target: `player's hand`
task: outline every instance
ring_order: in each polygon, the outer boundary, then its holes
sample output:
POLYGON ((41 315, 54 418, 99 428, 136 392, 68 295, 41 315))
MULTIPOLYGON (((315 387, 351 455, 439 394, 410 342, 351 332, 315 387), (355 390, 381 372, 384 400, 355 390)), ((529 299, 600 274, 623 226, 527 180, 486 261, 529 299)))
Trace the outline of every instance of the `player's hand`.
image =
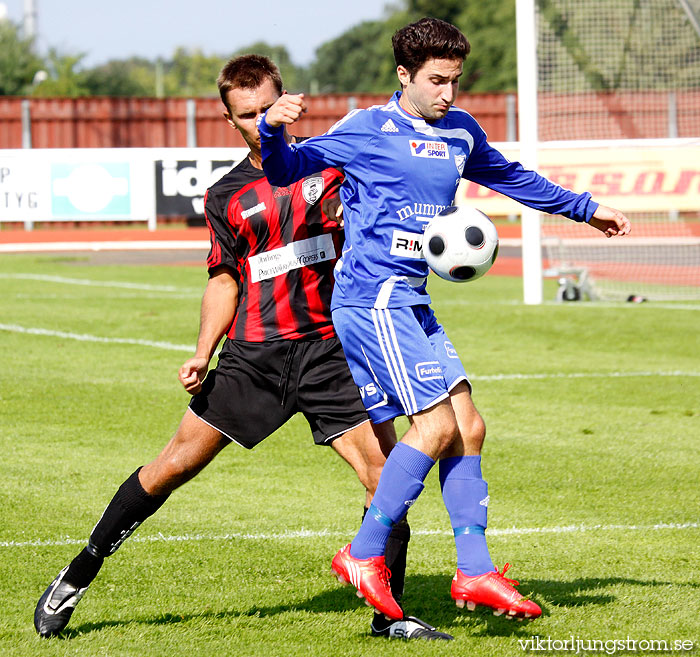
POLYGON ((331 220, 336 222, 340 228, 344 228, 343 211, 343 207, 339 197, 337 195, 324 200, 322 203, 322 212, 331 220))
POLYGON ((590 221, 590 225, 604 233, 606 237, 629 235, 631 229, 630 221, 624 214, 617 210, 600 204, 590 221))
POLYGON ((178 375, 179 380, 185 389, 189 394, 194 395, 200 392, 202 387, 202 383, 208 371, 209 360, 202 357, 194 357, 187 360, 180 368, 178 375))
POLYGON ((307 111, 307 106, 304 99, 304 94, 290 94, 284 93, 268 110, 265 116, 265 121, 268 126, 275 128, 281 125, 294 123, 303 113, 307 111))

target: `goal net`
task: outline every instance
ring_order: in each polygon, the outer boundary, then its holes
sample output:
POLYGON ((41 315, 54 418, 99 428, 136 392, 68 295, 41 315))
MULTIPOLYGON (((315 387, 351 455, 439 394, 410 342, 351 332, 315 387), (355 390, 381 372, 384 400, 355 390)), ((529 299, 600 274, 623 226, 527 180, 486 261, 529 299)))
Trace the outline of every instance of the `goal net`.
MULTIPOLYGON (((700 0, 536 0, 538 137, 540 153, 552 144, 571 152, 597 139, 600 159, 577 163, 576 191, 591 190, 597 200, 626 212, 634 225, 631 236, 607 240, 597 232, 559 218, 544 216, 541 226, 545 276, 557 276, 568 286, 598 298, 700 299, 700 67, 700 0), (626 143, 635 144, 635 150, 626 149, 626 143)), ((542 173, 557 180, 557 166, 551 166, 542 173)), ((571 172, 556 181, 569 188, 571 172)))

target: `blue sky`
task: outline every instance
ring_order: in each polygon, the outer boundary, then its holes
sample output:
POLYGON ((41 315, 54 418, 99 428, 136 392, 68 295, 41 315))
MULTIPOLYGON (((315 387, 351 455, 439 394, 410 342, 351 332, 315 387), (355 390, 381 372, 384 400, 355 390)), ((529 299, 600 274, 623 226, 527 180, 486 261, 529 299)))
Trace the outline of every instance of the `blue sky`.
MULTIPOLYGON (((91 0, 34 0, 38 15, 37 26, 39 47, 42 52, 53 46, 64 54, 85 53, 84 65, 92 66, 111 59, 139 55, 151 59, 171 56, 177 46, 202 49, 206 54, 227 54, 261 39, 275 45, 285 45, 296 65, 306 65, 311 61, 316 48, 324 42, 339 35, 348 28, 364 20, 374 20, 384 16, 386 0, 256 0, 124 0, 102 2, 91 0)), ((17 24, 22 20, 25 0, 0 0, 0 5, 6 5, 8 18, 17 24)))

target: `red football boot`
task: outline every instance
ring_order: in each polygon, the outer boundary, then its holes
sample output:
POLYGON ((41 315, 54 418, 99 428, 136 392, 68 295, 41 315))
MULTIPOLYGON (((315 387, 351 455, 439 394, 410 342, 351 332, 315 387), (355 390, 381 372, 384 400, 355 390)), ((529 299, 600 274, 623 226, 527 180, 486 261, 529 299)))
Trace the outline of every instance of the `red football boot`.
POLYGON ((402 610, 393 597, 389 582, 391 573, 385 564, 385 560, 383 556, 364 559, 356 559, 350 555, 350 543, 337 553, 332 561, 332 571, 342 583, 352 583, 357 589, 357 596, 365 599, 366 603, 392 619, 402 619, 404 615, 402 610))
POLYGON ((494 615, 500 616, 505 613, 508 618, 538 618, 541 614, 541 608, 535 603, 521 595, 514 587, 518 585, 518 581, 503 576, 510 566, 507 562, 501 572, 496 571, 477 576, 468 576, 458 569, 452 581, 451 588, 451 595, 459 608, 466 606, 469 611, 473 611, 478 604, 494 608, 494 615))

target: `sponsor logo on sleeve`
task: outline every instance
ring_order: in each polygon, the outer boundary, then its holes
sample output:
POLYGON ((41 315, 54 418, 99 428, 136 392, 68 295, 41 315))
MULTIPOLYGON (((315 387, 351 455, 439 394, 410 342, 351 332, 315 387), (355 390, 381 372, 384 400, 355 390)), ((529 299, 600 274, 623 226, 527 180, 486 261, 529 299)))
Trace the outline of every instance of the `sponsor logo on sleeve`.
POLYGON ((419 140, 409 140, 410 149, 412 157, 417 157, 437 159, 448 159, 448 148, 446 143, 442 142, 419 140))
POLYGON ((264 201, 248 209, 241 212, 241 218, 246 219, 253 215, 264 211, 266 208, 264 201))

